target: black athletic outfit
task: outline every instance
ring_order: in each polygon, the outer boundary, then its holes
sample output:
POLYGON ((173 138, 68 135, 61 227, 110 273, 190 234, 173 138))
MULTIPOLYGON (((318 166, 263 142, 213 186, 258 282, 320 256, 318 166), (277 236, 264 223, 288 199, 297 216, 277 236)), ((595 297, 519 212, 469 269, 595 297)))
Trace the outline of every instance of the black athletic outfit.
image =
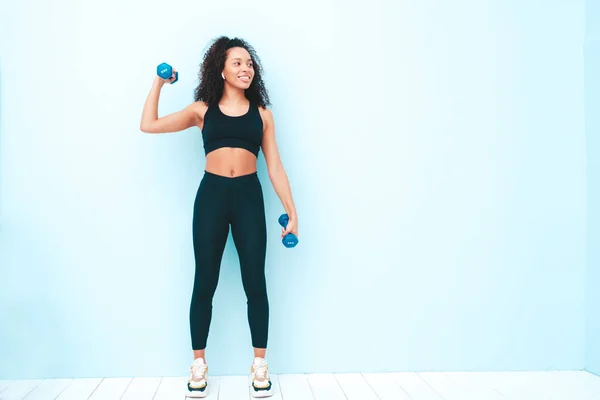
MULTIPOLYGON (((268 336, 269 306, 266 287, 265 272, 266 242, 266 221, 262 188, 256 172, 242 176, 230 178, 205 171, 196 194, 193 213, 193 243, 195 259, 195 276, 189 316, 191 337, 193 350, 203 350, 206 346, 212 314, 212 301, 217 286, 222 257, 230 227, 239 258, 243 285, 247 299, 247 313, 251 334, 253 347, 266 349, 268 336)), ((250 107, 246 114, 234 117, 223 114, 218 105, 210 106, 205 114, 202 132, 205 154, 222 147, 234 147, 243 148, 258 156, 263 137, 263 123, 256 103, 250 100, 250 107)))

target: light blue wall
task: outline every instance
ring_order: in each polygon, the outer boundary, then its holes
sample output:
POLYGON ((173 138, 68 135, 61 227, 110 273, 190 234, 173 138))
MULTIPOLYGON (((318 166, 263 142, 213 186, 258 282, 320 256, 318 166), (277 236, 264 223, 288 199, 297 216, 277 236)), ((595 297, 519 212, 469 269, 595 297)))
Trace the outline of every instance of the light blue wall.
MULTIPOLYGON (((157 64, 166 60, 180 70, 180 81, 162 92, 159 114, 176 111, 191 102, 202 54, 210 39, 221 34, 245 37, 255 46, 266 68, 281 155, 288 173, 300 217, 300 246, 290 251, 279 243, 277 218, 283 210, 269 182, 262 154, 258 165, 267 203, 269 238, 267 260, 271 326, 268 358, 273 372, 582 369, 585 361, 586 184, 584 108, 584 1, 391 1, 352 2, 307 0, 304 7, 268 0, 259 3, 177 1, 166 10, 159 1, 137 2, 32 1, 6 3, 0 21, 0 378, 186 375, 191 361, 188 314, 193 274, 191 223, 193 199, 205 164, 199 130, 167 135, 140 134, 139 117, 157 64)), ((213 374, 245 374, 252 358, 245 301, 232 239, 226 247, 207 356, 213 374)))
POLYGON ((598 74, 600 70, 600 0, 587 0, 586 5, 585 77, 586 112, 587 165, 588 187, 588 232, 587 255, 587 291, 586 314, 587 318, 586 343, 586 369, 600 375, 600 232, 600 88, 600 78, 598 74))

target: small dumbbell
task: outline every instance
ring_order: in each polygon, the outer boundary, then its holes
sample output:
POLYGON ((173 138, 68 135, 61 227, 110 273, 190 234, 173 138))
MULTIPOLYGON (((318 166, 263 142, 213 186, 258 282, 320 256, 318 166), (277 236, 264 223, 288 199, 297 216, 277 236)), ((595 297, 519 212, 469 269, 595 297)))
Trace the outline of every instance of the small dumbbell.
MULTIPOLYGON (((289 233, 283 237, 282 242, 285 247, 290 248, 295 247, 298 243, 298 238, 293 233, 289 233)), ((287 214, 283 214, 279 217, 278 221, 281 226, 285 229, 289 220, 289 218, 287 214)))
MULTIPOLYGON (((173 75, 173 69, 169 64, 165 63, 162 63, 157 66, 157 75, 163 79, 168 79, 172 77, 173 75)), ((175 78, 171 83, 171 84, 175 83, 178 79, 178 73, 179 72, 175 71, 175 78)))

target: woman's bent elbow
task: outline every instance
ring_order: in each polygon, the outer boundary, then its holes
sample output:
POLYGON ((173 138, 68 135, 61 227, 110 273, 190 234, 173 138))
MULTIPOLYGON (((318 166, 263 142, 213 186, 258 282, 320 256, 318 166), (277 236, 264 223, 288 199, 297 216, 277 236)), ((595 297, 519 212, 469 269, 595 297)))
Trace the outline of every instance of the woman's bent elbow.
POLYGON ((151 126, 142 124, 140 126, 140 130, 141 132, 150 134, 151 133, 156 133, 152 130, 151 126))

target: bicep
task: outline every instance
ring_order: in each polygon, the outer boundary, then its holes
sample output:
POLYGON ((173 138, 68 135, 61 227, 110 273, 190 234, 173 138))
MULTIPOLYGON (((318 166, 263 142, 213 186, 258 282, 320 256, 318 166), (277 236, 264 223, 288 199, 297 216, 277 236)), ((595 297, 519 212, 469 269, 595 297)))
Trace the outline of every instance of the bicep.
POLYGON ((148 133, 161 133, 178 132, 197 125, 201 119, 197 104, 193 103, 181 110, 159 118, 147 126, 141 127, 141 131, 148 133))

